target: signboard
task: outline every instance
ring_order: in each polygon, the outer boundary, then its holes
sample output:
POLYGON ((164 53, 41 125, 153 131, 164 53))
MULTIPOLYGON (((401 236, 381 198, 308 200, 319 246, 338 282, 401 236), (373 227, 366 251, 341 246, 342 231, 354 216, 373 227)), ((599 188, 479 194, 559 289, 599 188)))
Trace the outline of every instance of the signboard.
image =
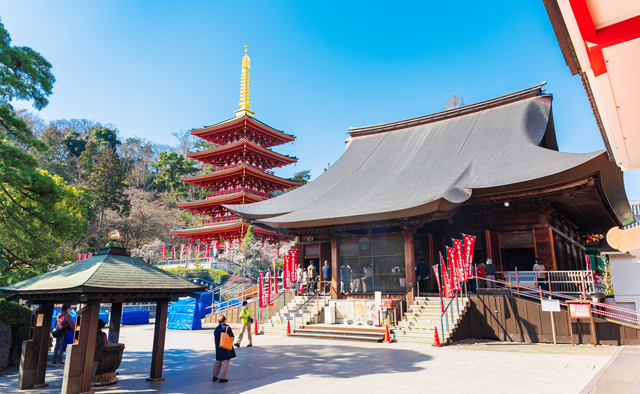
POLYGON ((558 300, 544 300, 544 298, 541 302, 542 311, 551 312, 559 312, 561 311, 560 306, 560 301, 558 300))
POLYGON ((381 291, 375 291, 375 307, 379 309, 381 306, 382 302, 382 298, 381 291))
POLYGON ((568 303, 570 316, 572 318, 591 318, 591 309, 589 303, 568 303))

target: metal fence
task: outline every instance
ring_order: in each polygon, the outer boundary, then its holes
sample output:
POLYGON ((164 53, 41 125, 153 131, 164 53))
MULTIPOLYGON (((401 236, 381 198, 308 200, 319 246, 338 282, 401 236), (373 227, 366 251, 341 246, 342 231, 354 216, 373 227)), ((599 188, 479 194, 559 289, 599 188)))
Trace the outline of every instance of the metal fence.
POLYGON ((592 271, 517 271, 501 271, 497 272, 499 278, 501 278, 506 282, 536 288, 540 286, 544 287, 548 286, 549 291, 567 294, 578 294, 595 295, 599 290, 599 286, 595 283, 595 279, 592 271), (536 274, 544 274, 544 278, 540 278, 536 279, 536 274))
POLYGON ((158 268, 183 268, 187 269, 192 268, 196 268, 197 265, 201 268, 217 269, 233 274, 238 265, 219 261, 212 258, 201 258, 199 259, 168 260, 164 260, 157 263, 158 268))

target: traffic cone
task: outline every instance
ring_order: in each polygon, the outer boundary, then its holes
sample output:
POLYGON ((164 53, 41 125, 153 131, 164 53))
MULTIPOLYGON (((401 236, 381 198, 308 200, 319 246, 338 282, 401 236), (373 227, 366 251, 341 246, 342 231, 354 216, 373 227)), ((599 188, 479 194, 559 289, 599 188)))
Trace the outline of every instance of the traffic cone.
POLYGON ((386 343, 391 343, 389 330, 388 323, 385 323, 385 335, 384 342, 386 343))
POLYGON ((434 341, 432 345, 432 346, 437 347, 442 347, 441 343, 440 342, 438 334, 437 327, 434 327, 435 331, 434 336, 434 341))
POLYGON ((290 321, 287 321, 287 330, 286 334, 288 337, 291 333, 290 321))

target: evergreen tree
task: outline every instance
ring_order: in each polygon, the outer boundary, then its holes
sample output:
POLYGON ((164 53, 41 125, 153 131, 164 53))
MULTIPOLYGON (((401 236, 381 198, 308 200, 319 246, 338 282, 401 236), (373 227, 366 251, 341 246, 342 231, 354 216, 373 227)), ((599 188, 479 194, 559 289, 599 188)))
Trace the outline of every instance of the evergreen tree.
POLYGON ((117 212, 121 216, 128 216, 131 205, 128 197, 125 193, 125 180, 126 174, 123 166, 115 152, 106 149, 100 156, 93 168, 88 180, 89 192, 94 211, 99 214, 99 221, 96 245, 96 249, 99 247, 103 232, 104 214, 107 209, 117 212))

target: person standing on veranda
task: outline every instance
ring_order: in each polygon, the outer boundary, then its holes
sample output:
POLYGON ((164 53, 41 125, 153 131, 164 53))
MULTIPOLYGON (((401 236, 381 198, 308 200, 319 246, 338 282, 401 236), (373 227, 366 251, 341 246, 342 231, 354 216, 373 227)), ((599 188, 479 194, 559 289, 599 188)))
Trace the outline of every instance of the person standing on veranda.
POLYGON ((314 261, 311 261, 308 268, 307 267, 308 284, 309 284, 306 292, 311 293, 315 292, 316 288, 316 278, 317 276, 316 272, 316 268, 313 262, 314 261))
POLYGON ((227 324, 226 317, 222 315, 217 319, 219 323, 214 332, 214 340, 216 352, 216 361, 213 370, 213 377, 212 381, 219 381, 219 383, 224 383, 228 381, 226 377, 229 367, 231 359, 236 357, 235 351, 232 347, 231 350, 227 350, 220 347, 221 334, 226 331, 229 336, 233 337, 233 333, 231 329, 227 324))
POLYGON ((547 280, 547 276, 546 269, 542 262, 541 258, 536 258, 535 263, 533 267, 535 274, 535 279, 538 286, 543 290, 549 291, 547 280))
POLYGON ((324 284, 328 290, 329 292, 330 290, 330 283, 332 279, 331 267, 328 262, 329 261, 324 261, 324 265, 322 268, 322 272, 324 284))
POLYGON ((251 321, 251 315, 252 311, 250 307, 248 307, 248 303, 245 299, 242 304, 243 308, 241 311, 240 316, 242 324, 242 329, 235 346, 239 348, 245 332, 246 330, 248 337, 249 343, 246 347, 252 347, 251 321))

